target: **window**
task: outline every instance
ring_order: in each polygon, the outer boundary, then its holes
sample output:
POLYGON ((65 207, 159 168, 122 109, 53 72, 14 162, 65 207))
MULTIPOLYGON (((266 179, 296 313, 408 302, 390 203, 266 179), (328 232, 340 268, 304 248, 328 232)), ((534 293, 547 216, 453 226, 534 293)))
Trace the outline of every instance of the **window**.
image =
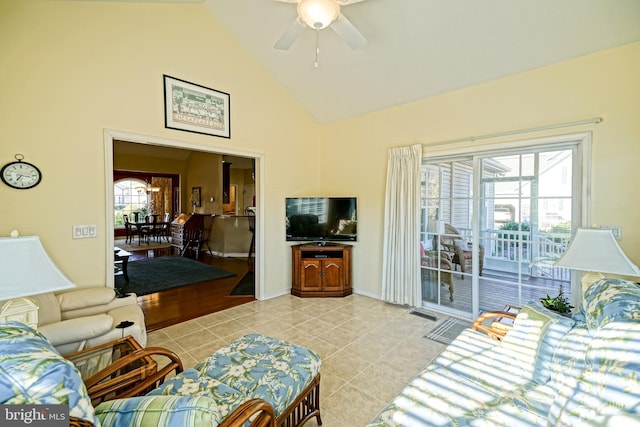
POLYGON ((147 194, 145 190, 147 183, 142 180, 138 179, 125 178, 114 182, 114 223, 115 227, 124 227, 124 220, 123 215, 127 214, 130 218, 133 212, 140 212, 143 217, 147 214, 148 204, 147 194))

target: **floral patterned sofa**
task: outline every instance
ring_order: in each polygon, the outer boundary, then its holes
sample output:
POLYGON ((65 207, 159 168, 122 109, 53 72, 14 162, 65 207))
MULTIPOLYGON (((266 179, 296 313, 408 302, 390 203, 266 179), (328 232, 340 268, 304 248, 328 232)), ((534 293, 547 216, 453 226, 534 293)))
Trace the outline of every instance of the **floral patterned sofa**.
POLYGON ((92 397, 75 366, 59 354, 42 334, 19 322, 0 323, 0 404, 67 404, 74 425, 115 426, 215 426, 233 427, 245 425, 246 420, 267 419, 266 425, 298 426, 316 416, 320 425, 319 398, 320 359, 317 354, 308 349, 257 334, 246 335, 221 348, 195 367, 180 373, 144 395, 108 400, 93 406, 92 397))
POLYGON ((553 426, 640 425, 640 288, 636 283, 618 279, 602 279, 587 289, 579 310, 571 319, 550 312, 537 303, 526 304, 515 319, 513 326, 500 341, 470 329, 464 331, 370 423, 368 427, 399 426, 553 426))

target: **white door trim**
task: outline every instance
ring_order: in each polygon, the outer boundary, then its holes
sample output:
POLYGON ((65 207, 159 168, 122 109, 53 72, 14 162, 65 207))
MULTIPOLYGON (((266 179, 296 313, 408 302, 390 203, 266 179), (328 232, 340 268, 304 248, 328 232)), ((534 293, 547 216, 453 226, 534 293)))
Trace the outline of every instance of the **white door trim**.
POLYGON ((133 133, 110 129, 104 129, 105 170, 106 216, 106 258, 107 272, 106 283, 108 287, 114 287, 114 276, 111 267, 114 261, 114 238, 113 233, 109 231, 114 229, 113 206, 114 197, 113 192, 113 144, 115 140, 144 144, 178 148, 219 154, 241 156, 255 159, 256 210, 255 257, 256 299, 260 300, 265 299, 264 266, 264 215, 262 215, 264 204, 264 189, 262 185, 264 178, 264 153, 234 149, 226 147, 205 145, 183 141, 133 133))

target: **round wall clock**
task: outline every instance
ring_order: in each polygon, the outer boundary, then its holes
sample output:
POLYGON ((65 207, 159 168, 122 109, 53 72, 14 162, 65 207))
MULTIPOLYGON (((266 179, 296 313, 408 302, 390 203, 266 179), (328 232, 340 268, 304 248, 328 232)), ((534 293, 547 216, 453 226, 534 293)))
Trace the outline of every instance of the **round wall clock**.
POLYGON ((23 161, 24 156, 20 154, 15 155, 16 161, 8 163, 1 168, 0 173, 0 177, 5 184, 16 189, 29 189, 35 187, 41 182, 42 176, 41 172, 35 165, 23 161))

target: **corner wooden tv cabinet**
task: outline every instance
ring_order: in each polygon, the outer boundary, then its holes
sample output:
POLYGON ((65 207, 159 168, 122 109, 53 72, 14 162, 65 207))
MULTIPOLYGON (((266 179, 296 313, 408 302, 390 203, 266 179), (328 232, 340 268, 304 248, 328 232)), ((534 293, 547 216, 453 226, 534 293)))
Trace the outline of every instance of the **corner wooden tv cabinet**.
POLYGON ((352 273, 351 261, 352 257, 352 246, 343 244, 329 243, 306 243, 292 246, 292 294, 299 297, 343 297, 352 294, 352 285, 351 281, 352 273))

